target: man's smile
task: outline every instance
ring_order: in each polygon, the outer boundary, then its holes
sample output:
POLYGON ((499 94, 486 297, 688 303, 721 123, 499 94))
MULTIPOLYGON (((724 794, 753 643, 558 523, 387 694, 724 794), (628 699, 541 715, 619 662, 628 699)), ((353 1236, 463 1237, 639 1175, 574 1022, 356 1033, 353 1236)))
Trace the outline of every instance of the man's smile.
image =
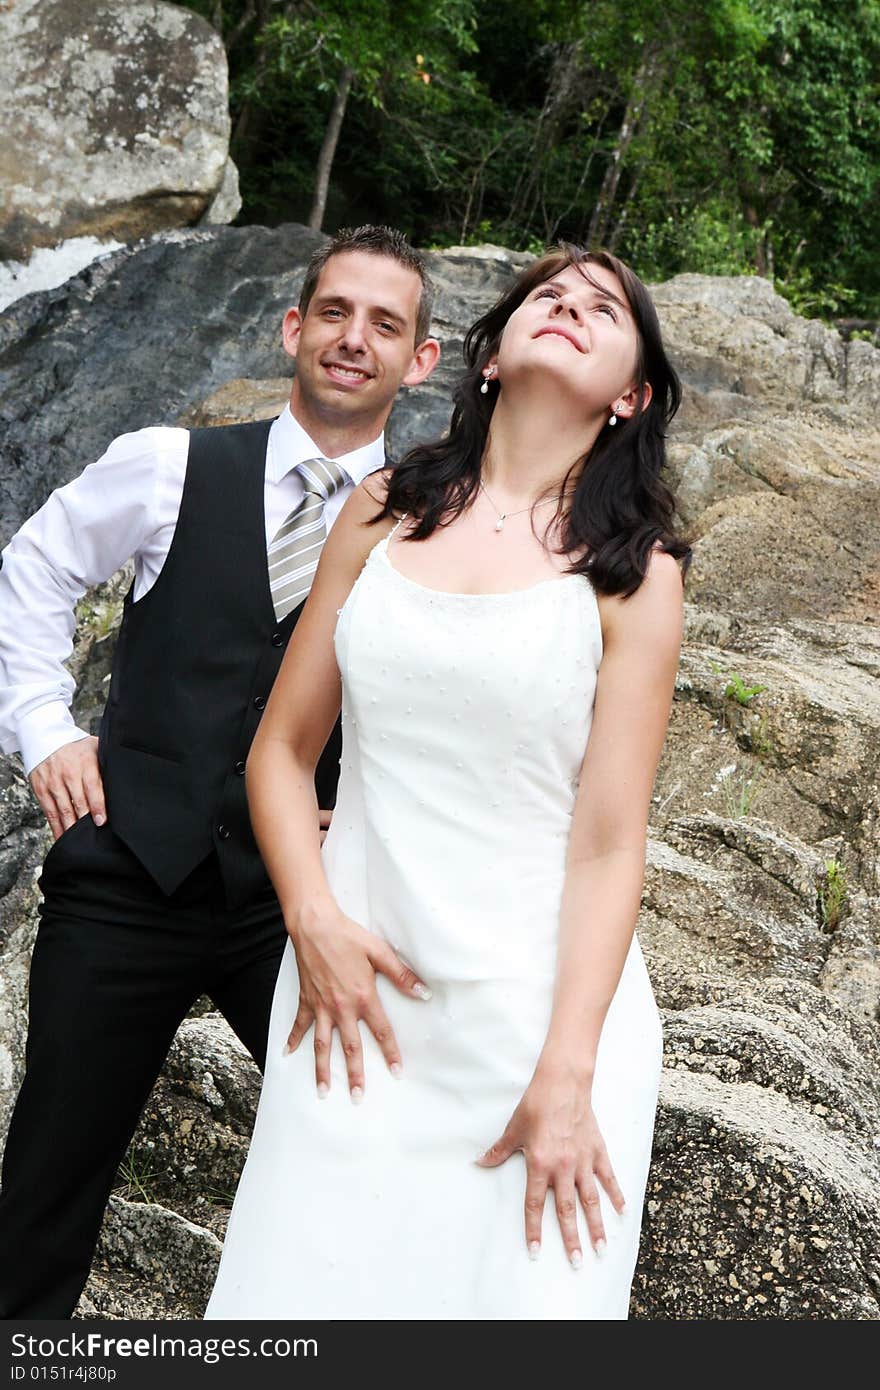
POLYGON ((368 382, 372 379, 373 374, 363 369, 350 364, 331 361, 322 364, 327 372, 334 380, 343 382, 347 384, 358 385, 368 382))

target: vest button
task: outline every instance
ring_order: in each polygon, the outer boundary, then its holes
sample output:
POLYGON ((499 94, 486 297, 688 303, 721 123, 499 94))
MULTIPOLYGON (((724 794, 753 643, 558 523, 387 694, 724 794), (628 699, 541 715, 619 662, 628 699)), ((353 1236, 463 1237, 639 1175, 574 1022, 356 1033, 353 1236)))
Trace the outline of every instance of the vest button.
POLYGON ((242 776, 245 774, 246 768, 246 763, 242 760, 238 760, 234 766, 234 771, 237 775, 242 776))
POLYGON ((271 645, 275 647, 280 647, 284 645, 284 638, 283 634, 279 632, 275 632, 271 638, 271 645))
POLYGON ((254 707, 258 710, 262 711, 266 707, 267 701, 266 697, 258 696, 254 700, 254 707))
POLYGON ((225 840, 229 838, 231 833, 228 827, 223 824, 220 824, 217 829, 217 834, 220 839, 225 840))

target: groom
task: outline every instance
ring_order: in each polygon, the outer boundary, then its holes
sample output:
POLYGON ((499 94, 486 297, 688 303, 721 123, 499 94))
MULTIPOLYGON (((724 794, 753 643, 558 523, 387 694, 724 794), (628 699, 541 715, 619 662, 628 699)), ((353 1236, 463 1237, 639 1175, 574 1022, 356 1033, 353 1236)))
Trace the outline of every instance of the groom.
MULTIPOLYGON (((386 465, 383 430, 399 386, 424 382, 438 360, 439 346, 429 334, 433 293, 423 259, 400 234, 384 227, 363 227, 325 242, 308 265, 298 307, 287 310, 282 327, 284 348, 297 364, 289 405, 275 421, 208 429, 148 428, 116 438, 103 457, 55 494, 8 544, 0 573, 0 747, 19 752, 54 836, 40 882, 44 900, 31 969, 26 1073, 11 1120, 0 1186, 0 1318, 69 1318, 85 1285, 104 1210, 118 1167, 178 1026, 200 994, 208 993, 261 1067, 264 1063, 271 999, 287 933, 250 829, 243 778, 247 753, 313 576, 323 540, 349 493, 367 474, 386 465), (125 604, 100 739, 75 728, 68 709, 74 688, 62 664, 70 649, 74 605, 86 586, 105 580, 133 555, 136 575, 125 604)), ((338 723, 316 770, 318 805, 333 806, 341 745, 338 723)))

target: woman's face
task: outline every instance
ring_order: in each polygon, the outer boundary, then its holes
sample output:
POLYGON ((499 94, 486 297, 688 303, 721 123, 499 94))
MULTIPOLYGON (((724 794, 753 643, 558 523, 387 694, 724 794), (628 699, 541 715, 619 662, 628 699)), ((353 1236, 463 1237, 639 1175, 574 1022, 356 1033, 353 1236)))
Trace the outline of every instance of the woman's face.
POLYGON ((631 414, 635 403, 638 333, 622 286, 616 275, 602 266, 591 262, 584 267, 594 284, 571 264, 532 291, 506 323, 497 355, 497 378, 501 389, 537 385, 543 390, 554 387, 554 394, 571 395, 582 417, 599 416, 613 405, 622 405, 621 416, 631 414))

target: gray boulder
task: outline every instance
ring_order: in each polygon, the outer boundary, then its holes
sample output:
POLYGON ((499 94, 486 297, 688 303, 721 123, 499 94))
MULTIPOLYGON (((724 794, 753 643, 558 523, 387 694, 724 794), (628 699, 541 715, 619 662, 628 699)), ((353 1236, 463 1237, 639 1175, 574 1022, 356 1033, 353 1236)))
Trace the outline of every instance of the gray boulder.
POLYGON ((246 1156, 260 1093, 260 1074, 250 1056, 220 1015, 209 1013, 185 1020, 173 1044, 160 1081, 149 1099, 131 1147, 140 1165, 150 1176, 143 1184, 153 1198, 185 1209, 204 1224, 210 1215, 202 1208, 212 1205, 224 1212, 231 1204, 246 1156))
POLYGON ((215 1234, 158 1203, 132 1202, 114 1195, 110 1200, 92 1274, 73 1317, 89 1319, 198 1319, 203 1314, 217 1271, 223 1245, 215 1234))
MULTIPOLYGON (((797 315, 766 279, 754 276, 714 277, 682 273, 651 289, 660 315, 665 339, 686 381, 700 393, 747 398, 752 404, 782 407, 786 414, 819 405, 834 408, 835 412, 851 409, 862 420, 873 418, 880 382, 880 353, 860 339, 845 343, 837 331, 797 315)), ((736 400, 727 408, 738 414, 736 400)))
POLYGON ((32 249, 84 234, 126 241, 170 227, 191 224, 207 214, 210 221, 230 220, 238 211, 236 175, 228 163, 229 126, 226 58, 221 39, 205 20, 181 7, 156 0, 11 0, 0 8, 0 169, 3 178, 0 214, 0 259, 24 260, 32 249))
POLYGON ((31 795, 18 759, 0 758, 0 1133, 5 1134, 19 1080, 23 1072, 26 1031, 28 975, 39 899, 36 879, 50 839, 42 813, 31 795))
MULTIPOLYGON (((855 1023, 816 989, 789 981, 773 981, 758 990, 716 983, 688 988, 686 1008, 664 1010, 664 1072, 631 1316, 652 1319, 877 1319, 880 1315, 880 1171, 876 1148, 880 1124, 876 1079, 879 1060, 876 1032, 855 1023)), ((662 965, 654 973, 661 1000, 666 992, 662 965)), ((669 993, 683 1003, 680 979, 669 993)))

